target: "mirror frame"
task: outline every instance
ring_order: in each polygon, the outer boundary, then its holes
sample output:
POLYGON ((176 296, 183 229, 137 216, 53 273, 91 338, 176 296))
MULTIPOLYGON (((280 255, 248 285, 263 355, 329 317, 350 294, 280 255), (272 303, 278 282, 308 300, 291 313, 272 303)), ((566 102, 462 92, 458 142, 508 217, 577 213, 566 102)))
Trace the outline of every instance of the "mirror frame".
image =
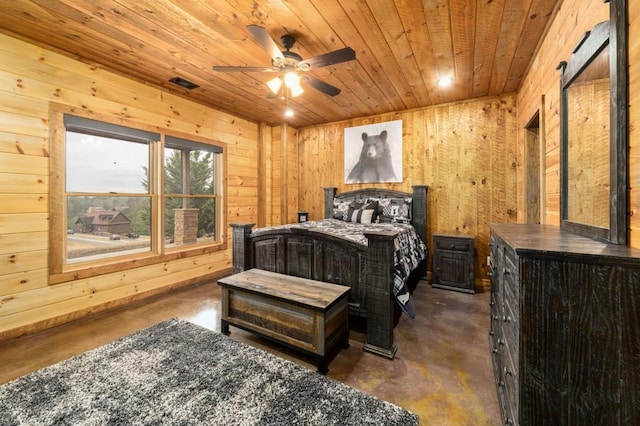
POLYGON ((562 70, 561 83, 560 124, 561 138, 560 162, 561 168, 560 197, 561 229, 601 241, 615 244, 626 245, 628 241, 628 163, 627 159, 628 135, 628 117, 627 0, 617 0, 609 3, 610 11, 610 20, 598 24, 585 34, 574 49, 569 62, 561 62, 558 68, 562 70), (608 229, 576 222, 568 220, 568 163, 567 159, 568 145, 568 109, 567 91, 571 84, 601 51, 609 44, 610 66, 610 222, 608 229))

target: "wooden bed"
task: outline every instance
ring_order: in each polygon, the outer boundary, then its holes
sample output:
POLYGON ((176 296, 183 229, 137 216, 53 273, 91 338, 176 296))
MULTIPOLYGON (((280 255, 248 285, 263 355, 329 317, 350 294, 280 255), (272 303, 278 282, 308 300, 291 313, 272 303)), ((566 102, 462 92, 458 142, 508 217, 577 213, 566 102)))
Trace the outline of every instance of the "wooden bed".
MULTIPOLYGON (((366 232, 368 246, 304 228, 290 227, 285 231, 276 229, 252 235, 253 224, 231 224, 233 241, 233 273, 238 273, 252 268, 256 268, 321 281, 350 286, 349 314, 366 319, 366 337, 365 350, 392 359, 397 351, 392 330, 399 315, 399 309, 392 295, 393 288, 394 240, 397 234, 390 232, 366 232)), ((324 188, 325 218, 333 218, 334 199, 339 202, 350 201, 360 202, 370 198, 412 198, 412 224, 423 242, 427 244, 427 186, 412 186, 413 193, 408 193, 377 188, 363 189, 337 194, 335 188, 324 188)), ((413 290, 418 280, 426 276, 426 258, 412 273, 407 287, 413 290)))

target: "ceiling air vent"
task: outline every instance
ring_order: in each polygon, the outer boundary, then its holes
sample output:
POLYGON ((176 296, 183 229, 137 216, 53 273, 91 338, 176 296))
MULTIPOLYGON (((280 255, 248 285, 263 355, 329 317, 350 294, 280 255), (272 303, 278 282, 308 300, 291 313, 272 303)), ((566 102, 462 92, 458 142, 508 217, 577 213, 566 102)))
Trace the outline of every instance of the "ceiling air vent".
POLYGON ((175 77, 168 80, 171 82, 175 84, 190 90, 191 90, 196 88, 200 86, 196 84, 186 80, 180 77, 175 77))

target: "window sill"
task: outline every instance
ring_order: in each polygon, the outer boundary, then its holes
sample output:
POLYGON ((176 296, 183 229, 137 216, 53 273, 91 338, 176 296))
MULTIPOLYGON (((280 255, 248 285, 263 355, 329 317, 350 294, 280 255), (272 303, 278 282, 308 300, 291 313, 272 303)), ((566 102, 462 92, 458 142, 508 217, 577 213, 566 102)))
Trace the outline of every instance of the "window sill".
POLYGON ((189 257, 197 256, 227 249, 226 243, 222 243, 215 245, 199 246, 188 248, 176 249, 162 255, 147 254, 142 256, 138 255, 134 257, 114 259, 110 262, 106 261, 88 263, 84 263, 76 265, 66 265, 62 272, 49 275, 49 285, 53 285, 120 271, 127 270, 189 257))

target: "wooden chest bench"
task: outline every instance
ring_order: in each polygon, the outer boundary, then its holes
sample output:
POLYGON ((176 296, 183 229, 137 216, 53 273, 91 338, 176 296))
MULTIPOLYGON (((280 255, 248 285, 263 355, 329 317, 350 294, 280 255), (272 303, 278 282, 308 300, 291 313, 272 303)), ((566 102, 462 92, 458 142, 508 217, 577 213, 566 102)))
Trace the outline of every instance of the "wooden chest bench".
POLYGON ((318 372, 324 374, 328 371, 327 360, 333 351, 348 346, 349 329, 348 324, 348 301, 349 287, 255 269, 251 269, 246 271, 218 280, 222 290, 221 329, 224 334, 229 334, 229 324, 274 340, 312 355, 316 359, 318 372))

